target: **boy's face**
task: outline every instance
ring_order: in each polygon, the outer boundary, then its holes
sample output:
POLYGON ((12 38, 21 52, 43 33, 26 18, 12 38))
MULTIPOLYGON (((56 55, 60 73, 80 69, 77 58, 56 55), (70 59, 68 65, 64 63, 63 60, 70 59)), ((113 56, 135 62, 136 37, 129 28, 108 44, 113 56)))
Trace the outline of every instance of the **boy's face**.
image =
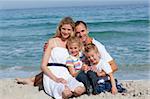
POLYGON ((71 55, 76 57, 77 56, 79 55, 80 49, 79 45, 77 43, 73 43, 68 46, 68 50, 71 55))
POLYGON ((94 65, 98 64, 98 63, 100 59, 100 55, 93 50, 87 53, 86 54, 87 59, 88 57, 89 62, 93 64, 94 65))

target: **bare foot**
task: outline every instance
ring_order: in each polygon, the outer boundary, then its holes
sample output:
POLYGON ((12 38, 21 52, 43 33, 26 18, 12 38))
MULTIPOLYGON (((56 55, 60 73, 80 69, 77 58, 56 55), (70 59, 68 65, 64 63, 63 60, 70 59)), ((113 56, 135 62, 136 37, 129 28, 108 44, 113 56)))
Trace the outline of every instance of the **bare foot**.
POLYGON ((29 85, 33 85, 35 83, 31 80, 33 79, 27 78, 17 78, 14 80, 16 80, 18 84, 29 85))

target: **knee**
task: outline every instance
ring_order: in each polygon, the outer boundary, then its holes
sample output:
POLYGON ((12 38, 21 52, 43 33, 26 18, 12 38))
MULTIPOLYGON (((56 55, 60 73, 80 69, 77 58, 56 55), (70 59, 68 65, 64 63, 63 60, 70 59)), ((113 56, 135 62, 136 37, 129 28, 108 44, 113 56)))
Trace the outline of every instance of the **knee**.
POLYGON ((72 96, 73 95, 70 89, 66 88, 63 92, 62 95, 64 99, 66 99, 72 96))
POLYGON ((74 95, 76 96, 80 96, 81 95, 86 91, 85 87, 77 87, 74 91, 74 95))

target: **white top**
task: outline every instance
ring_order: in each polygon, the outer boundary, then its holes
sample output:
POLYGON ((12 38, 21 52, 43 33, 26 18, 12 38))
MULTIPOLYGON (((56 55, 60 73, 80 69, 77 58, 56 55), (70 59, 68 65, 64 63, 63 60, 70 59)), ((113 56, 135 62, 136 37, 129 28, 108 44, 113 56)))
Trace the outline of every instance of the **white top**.
MULTIPOLYGON (((72 91, 74 91, 77 87, 81 86, 85 86, 80 82, 79 82, 74 78, 73 78, 66 67, 56 66, 48 66, 48 68, 53 74, 59 78, 64 78, 67 82, 67 84, 58 83, 51 79, 46 75, 44 73, 43 79, 44 91, 49 95, 55 98, 56 99, 62 99, 62 94, 65 89, 65 85, 66 86, 72 91)), ((51 63, 56 63, 65 64, 66 62, 66 60, 69 55, 69 54, 66 48, 60 47, 56 47, 51 50, 51 55, 48 62, 51 63)))
POLYGON ((105 46, 98 41, 93 38, 92 43, 96 45, 98 49, 99 53, 100 51, 101 58, 107 62, 109 62, 113 60, 113 59, 107 51, 106 52, 105 46))
MULTIPOLYGON (((56 47, 52 49, 51 52, 51 57, 49 59, 48 63, 55 63, 66 64, 67 57, 69 57, 69 54, 67 49, 62 47, 56 47)), ((59 66, 48 66, 48 67, 51 71, 52 73, 58 77, 61 77, 65 79, 65 80, 69 79, 71 75, 70 74, 67 68, 59 66)))
POLYGON ((74 68, 76 72, 80 71, 82 66, 82 62, 79 56, 76 57, 71 55, 67 58, 66 65, 66 66, 71 67, 73 67, 74 68))
POLYGON ((99 62, 96 66, 97 69, 100 73, 102 70, 106 72, 106 74, 108 74, 112 72, 112 70, 110 64, 102 59, 101 58, 99 62))

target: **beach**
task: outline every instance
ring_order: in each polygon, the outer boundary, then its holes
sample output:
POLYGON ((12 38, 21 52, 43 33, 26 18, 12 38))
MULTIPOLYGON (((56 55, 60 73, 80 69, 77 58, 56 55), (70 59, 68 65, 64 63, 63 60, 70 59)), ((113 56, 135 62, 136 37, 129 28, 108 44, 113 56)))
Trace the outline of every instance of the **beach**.
MULTIPOLYGON (((102 93, 98 95, 89 95, 91 96, 86 95, 86 94, 76 98, 79 99, 150 99, 150 80, 121 80, 120 83, 122 83, 123 87, 127 89, 127 93, 125 94, 118 93, 115 95, 110 94, 112 93, 105 92, 107 93, 102 93)), ((48 96, 43 90, 39 91, 38 88, 30 85, 26 85, 18 84, 16 83, 15 79, 9 78, 5 79, 0 79, 0 98, 3 99, 52 99, 52 97, 48 96)))
POLYGON ((0 12, 0 57, 0 99, 52 99, 52 97, 48 96, 43 90, 39 92, 38 87, 28 85, 16 84, 15 78, 19 77, 22 78, 31 77, 35 75, 40 72, 40 66, 43 53, 43 48, 44 44, 49 38, 54 36, 58 23, 64 16, 68 16, 73 17, 74 21, 81 20, 86 22, 88 27, 89 33, 90 36, 103 44, 106 49, 116 62, 118 66, 118 71, 114 75, 123 85, 127 89, 127 93, 123 95, 119 93, 113 96, 111 93, 102 93, 98 95, 90 95, 92 96, 82 95, 76 99, 150 99, 150 59, 149 54, 150 50, 149 35, 149 15, 147 14, 149 7, 148 3, 143 4, 129 5, 117 5, 89 6, 60 7, 53 7, 21 9, 1 9, 0 12))

